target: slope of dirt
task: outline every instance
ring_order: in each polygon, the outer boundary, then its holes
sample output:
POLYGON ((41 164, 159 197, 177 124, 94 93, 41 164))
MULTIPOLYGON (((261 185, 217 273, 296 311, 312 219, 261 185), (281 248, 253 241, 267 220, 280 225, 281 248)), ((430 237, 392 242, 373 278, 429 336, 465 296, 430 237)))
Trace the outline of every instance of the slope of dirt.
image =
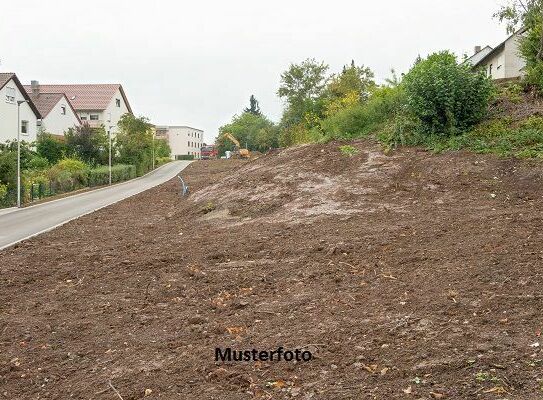
POLYGON ((0 399, 119 399, 152 399, 541 399, 543 395, 542 313, 543 299, 543 164, 461 153, 433 154, 410 148, 385 156, 374 143, 354 142, 359 151, 353 158, 341 155, 337 143, 290 148, 249 162, 226 160, 193 163, 184 173, 192 195, 183 199, 174 180, 0 253, 0 399), (311 350, 314 360, 307 362, 215 362, 215 348, 274 350, 278 348, 311 350))

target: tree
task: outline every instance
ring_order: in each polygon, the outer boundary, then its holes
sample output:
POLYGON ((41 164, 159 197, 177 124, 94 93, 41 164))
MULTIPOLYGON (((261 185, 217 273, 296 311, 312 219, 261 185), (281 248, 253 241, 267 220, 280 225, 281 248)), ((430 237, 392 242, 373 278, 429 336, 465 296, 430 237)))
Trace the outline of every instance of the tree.
POLYGON ((344 66, 340 74, 332 76, 325 92, 326 102, 326 109, 325 114, 328 116, 332 115, 345 108, 351 107, 367 100, 371 91, 376 85, 373 79, 375 74, 368 68, 363 66, 356 66, 353 60, 350 66, 344 66))
POLYGON ((66 152, 69 157, 75 157, 80 159, 90 165, 98 165, 104 163, 108 153, 108 139, 104 129, 102 128, 93 128, 87 123, 84 124, 75 128, 76 129, 70 128, 65 135, 66 145, 66 152))
POLYGON ((251 95, 250 100, 250 105, 249 107, 244 109, 244 112, 253 114, 254 115, 261 115, 261 111, 259 105, 259 103, 254 96, 255 95, 251 95))
POLYGON ((520 39, 520 53, 526 62, 526 76, 528 83, 538 85, 539 89, 543 91, 543 0, 511 0, 494 15, 502 22, 506 21, 507 27, 507 31, 512 34, 522 28, 526 30, 520 39))
POLYGON ((161 158, 170 157, 171 155, 171 149, 167 140, 165 139, 155 139, 154 148, 155 146, 155 158, 161 158))
POLYGON ((278 146, 278 130, 274 123, 264 116, 246 112, 238 116, 234 116, 232 122, 219 128, 219 136, 216 142, 218 150, 221 155, 228 150, 232 151, 235 145, 221 134, 228 132, 232 134, 240 143, 242 147, 246 146, 250 150, 265 151, 278 146))
POLYGON ((37 152, 40 157, 47 159, 50 164, 56 164, 60 160, 64 158, 66 151, 66 146, 64 142, 60 139, 55 138, 50 134, 46 132, 41 132, 38 136, 36 147, 37 152))
MULTIPOLYGON (((307 114, 321 115, 324 108, 322 98, 328 79, 327 73, 329 66, 322 62, 318 62, 314 59, 308 59, 299 64, 291 64, 288 70, 281 74, 281 83, 278 92, 279 97, 285 100, 287 105, 282 121, 283 125, 287 127, 304 121, 307 114)), ((315 120, 311 116, 310 120, 315 120)))
POLYGON ((423 129, 429 134, 446 135, 457 134, 479 122, 485 115, 493 89, 493 85, 489 78, 485 76, 483 71, 473 73, 468 65, 458 63, 454 54, 446 51, 430 55, 427 59, 416 63, 405 77, 403 83, 407 100, 408 110, 421 121, 423 129))
POLYGON ((120 131, 117 136, 116 141, 119 153, 119 158, 121 163, 135 165, 137 174, 141 175, 148 171, 152 168, 152 156, 153 140, 152 125, 146 117, 136 117, 131 114, 124 114, 118 123, 120 131))

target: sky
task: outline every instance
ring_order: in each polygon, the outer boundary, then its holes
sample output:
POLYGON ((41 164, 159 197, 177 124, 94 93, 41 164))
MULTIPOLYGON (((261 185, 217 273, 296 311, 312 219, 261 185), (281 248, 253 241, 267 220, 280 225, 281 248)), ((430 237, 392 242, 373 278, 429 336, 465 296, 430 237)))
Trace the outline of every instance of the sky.
POLYGON ((262 111, 274 121, 280 120, 283 104, 277 95, 281 73, 291 65, 312 57, 328 64, 331 72, 337 72, 352 60, 372 68, 379 83, 389 77, 391 68, 406 73, 419 53, 423 57, 433 52, 448 49, 459 55, 473 53, 474 45, 496 45, 506 38, 505 27, 492 17, 503 0, 383 0, 379 1, 345 0, 326 1, 314 0, 198 0, 194 1, 154 0, 95 0, 91 2, 78 0, 19 0, 2 3, 0 15, 0 72, 15 72, 24 85, 35 79, 42 83, 122 83, 135 115, 145 116, 157 125, 186 125, 205 130, 205 142, 212 143, 220 126, 226 124, 247 105, 252 94, 259 100, 262 111))

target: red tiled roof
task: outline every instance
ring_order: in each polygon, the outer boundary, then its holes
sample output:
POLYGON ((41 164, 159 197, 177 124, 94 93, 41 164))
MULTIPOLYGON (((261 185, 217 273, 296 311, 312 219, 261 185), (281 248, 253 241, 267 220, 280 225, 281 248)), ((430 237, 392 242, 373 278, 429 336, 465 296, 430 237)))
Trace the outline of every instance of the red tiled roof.
MULTIPOLYGON (((48 94, 55 93, 65 93, 71 103, 76 110, 104 110, 111 102, 117 90, 120 90, 122 96, 126 104, 129 111, 132 112, 124 91, 120 84, 85 84, 47 85, 39 84, 39 92, 48 94)), ((25 85, 25 90, 29 93, 33 92, 30 85, 25 85)))
POLYGON ((58 103, 62 99, 66 99, 66 102, 79 121, 79 117, 76 112, 72 105, 66 97, 64 93, 40 93, 36 94, 29 91, 25 88, 29 96, 36 106, 40 113, 43 119, 47 116, 58 103))
POLYGON ((13 73, 0 73, 0 89, 1 89, 6 85, 8 81, 12 79, 15 74, 13 73))

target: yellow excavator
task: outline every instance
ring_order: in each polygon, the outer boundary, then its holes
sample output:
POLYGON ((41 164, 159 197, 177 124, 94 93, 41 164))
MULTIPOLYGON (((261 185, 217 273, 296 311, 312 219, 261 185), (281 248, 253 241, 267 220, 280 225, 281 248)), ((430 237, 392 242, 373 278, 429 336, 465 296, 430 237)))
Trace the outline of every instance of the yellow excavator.
POLYGON ((233 158, 240 158, 245 159, 250 158, 250 152, 247 148, 242 149, 240 144, 239 141, 230 133, 226 132, 222 134, 224 135, 223 136, 232 142, 235 146, 233 152, 232 151, 233 158))

